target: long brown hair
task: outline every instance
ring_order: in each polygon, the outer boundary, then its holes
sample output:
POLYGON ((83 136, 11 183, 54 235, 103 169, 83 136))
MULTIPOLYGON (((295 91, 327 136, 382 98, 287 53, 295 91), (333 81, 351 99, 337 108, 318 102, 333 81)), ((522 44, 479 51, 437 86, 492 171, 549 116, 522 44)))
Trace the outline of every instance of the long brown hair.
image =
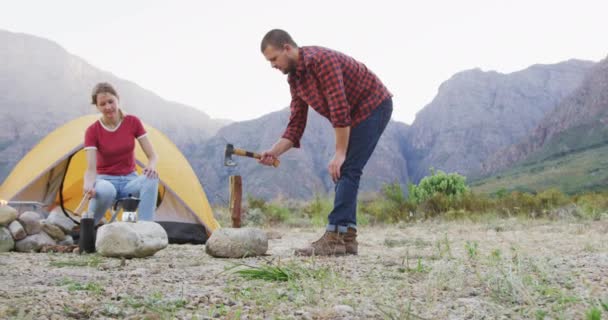
MULTIPOLYGON (((97 96, 98 94, 107 93, 114 95, 117 99, 120 99, 118 94, 114 87, 110 84, 106 82, 102 82, 95 85, 92 91, 91 100, 92 105, 97 105, 97 96)), ((123 111, 119 108, 119 117, 121 121, 124 117, 123 111)))
POLYGON ((103 93, 108 93, 113 95, 118 98, 119 98, 119 96, 116 91, 112 85, 106 82, 102 82, 97 84, 94 86, 91 97, 92 98, 91 103, 95 105, 96 105, 97 101, 97 95, 103 93))

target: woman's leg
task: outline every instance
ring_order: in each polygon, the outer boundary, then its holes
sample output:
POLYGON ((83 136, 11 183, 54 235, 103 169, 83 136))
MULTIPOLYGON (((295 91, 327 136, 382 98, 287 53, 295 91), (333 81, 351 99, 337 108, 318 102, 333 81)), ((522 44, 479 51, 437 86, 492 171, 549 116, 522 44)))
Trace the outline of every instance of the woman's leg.
POLYGON ((94 221, 95 225, 101 220, 105 213, 111 206, 115 198, 117 193, 116 189, 112 183, 106 180, 101 179, 97 179, 95 183, 95 197, 90 200, 88 211, 89 213, 93 212, 94 221))
POLYGON ((138 220, 147 221, 154 221, 158 190, 158 178, 149 178, 144 175, 140 175, 128 182, 122 191, 120 196, 126 196, 130 195, 141 198, 138 209, 138 220))

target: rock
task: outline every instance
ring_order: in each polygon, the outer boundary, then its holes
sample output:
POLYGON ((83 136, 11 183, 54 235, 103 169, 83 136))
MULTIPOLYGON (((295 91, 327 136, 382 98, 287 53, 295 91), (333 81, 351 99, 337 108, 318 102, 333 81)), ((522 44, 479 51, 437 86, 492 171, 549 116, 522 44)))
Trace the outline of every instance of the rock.
POLYGON ((99 228, 97 232, 96 249, 102 256, 111 257, 126 257, 126 258, 150 256, 163 249, 168 246, 168 237, 166 232, 159 223, 147 221, 141 221, 136 223, 124 222, 116 222, 104 225, 99 228))
POLYGON ((268 248, 268 240, 265 232, 257 228, 223 228, 214 231, 206 243, 206 251, 210 256, 225 258, 238 258, 264 255, 268 248))
POLYGON ((76 225, 74 222, 67 217, 65 215, 62 211, 61 207, 58 206, 52 210, 46 220, 52 224, 53 224, 59 227, 66 233, 70 233, 76 225))
POLYGON ((60 227, 56 226, 57 225, 52 224, 46 220, 41 220, 40 225, 41 223, 41 229, 45 232, 55 240, 59 241, 63 241, 64 240, 66 235, 65 234, 60 227))
POLYGON ((49 235, 43 232, 38 233, 33 235, 28 236, 22 240, 20 240, 15 243, 15 247, 16 251, 21 252, 36 252, 40 251, 41 247, 45 245, 55 245, 56 243, 49 235))
POLYGON ((18 220, 20 221, 28 235, 38 234, 41 230, 41 226, 40 221, 42 218, 38 213, 31 211, 26 211, 19 216, 18 220))
POLYGON ((4 227, 0 227, 0 252, 7 252, 13 250, 15 246, 15 243, 11 233, 8 229, 4 227))
POLYGON ((0 206, 0 225, 4 225, 4 226, 8 225, 17 218, 17 210, 13 208, 10 206, 0 206))
POLYGON ((269 240, 280 239, 282 238, 282 234, 280 232, 272 230, 268 230, 267 232, 266 230, 266 235, 269 240))
POLYGON ((350 306, 346 305, 335 305, 333 308, 334 312, 335 312, 340 315, 350 315, 354 313, 354 309, 350 306))
POLYGON ((11 233, 14 240, 20 240, 24 239, 27 235, 26 231, 18 220, 15 220, 9 224, 8 228, 11 233))
POLYGON ((73 237, 70 235, 66 235, 64 239, 65 240, 63 240, 57 243, 60 245, 66 246, 73 245, 74 243, 73 237))

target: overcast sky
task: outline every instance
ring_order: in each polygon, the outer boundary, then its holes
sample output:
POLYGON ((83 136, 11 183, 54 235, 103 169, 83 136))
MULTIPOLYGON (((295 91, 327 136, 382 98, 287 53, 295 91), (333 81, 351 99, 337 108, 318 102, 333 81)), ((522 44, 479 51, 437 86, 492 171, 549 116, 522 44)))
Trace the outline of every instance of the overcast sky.
POLYGON ((256 118, 288 106, 290 99, 286 76, 271 67, 259 51, 260 40, 269 29, 278 28, 286 29, 299 45, 321 45, 344 52, 364 63, 378 75, 394 95, 394 109, 393 119, 411 124, 417 112, 433 99, 440 84, 457 72, 473 68, 509 73, 538 63, 551 64, 573 58, 598 61, 608 56, 606 33, 608 29, 608 1, 515 0, 403 1, 390 0, 360 1, 309 0, 305 1, 151 1, 20 0, 4 2, 0 11, 0 29, 40 36, 56 42, 67 50, 99 68, 136 83, 166 99, 186 104, 202 110, 214 118, 225 118, 239 121, 256 118))

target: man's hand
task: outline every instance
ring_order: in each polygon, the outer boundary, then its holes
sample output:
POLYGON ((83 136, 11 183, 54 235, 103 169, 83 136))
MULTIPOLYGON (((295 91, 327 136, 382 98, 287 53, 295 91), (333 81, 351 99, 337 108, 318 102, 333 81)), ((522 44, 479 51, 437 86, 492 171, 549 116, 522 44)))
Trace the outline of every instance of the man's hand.
POLYGON ((279 158, 278 157, 275 152, 271 151, 273 150, 269 150, 264 152, 261 154, 261 158, 257 161, 261 164, 269 166, 272 166, 275 160, 279 158))
POLYGON ((332 178, 333 182, 336 183, 340 177, 340 171, 343 164, 345 160, 345 154, 341 153, 336 153, 328 165, 328 169, 329 173, 332 178))
POLYGON ((292 148, 293 144, 290 140, 284 138, 280 138, 272 147, 271 149, 261 153, 261 158, 257 161, 261 164, 269 166, 272 166, 275 160, 277 160, 281 154, 292 148))

